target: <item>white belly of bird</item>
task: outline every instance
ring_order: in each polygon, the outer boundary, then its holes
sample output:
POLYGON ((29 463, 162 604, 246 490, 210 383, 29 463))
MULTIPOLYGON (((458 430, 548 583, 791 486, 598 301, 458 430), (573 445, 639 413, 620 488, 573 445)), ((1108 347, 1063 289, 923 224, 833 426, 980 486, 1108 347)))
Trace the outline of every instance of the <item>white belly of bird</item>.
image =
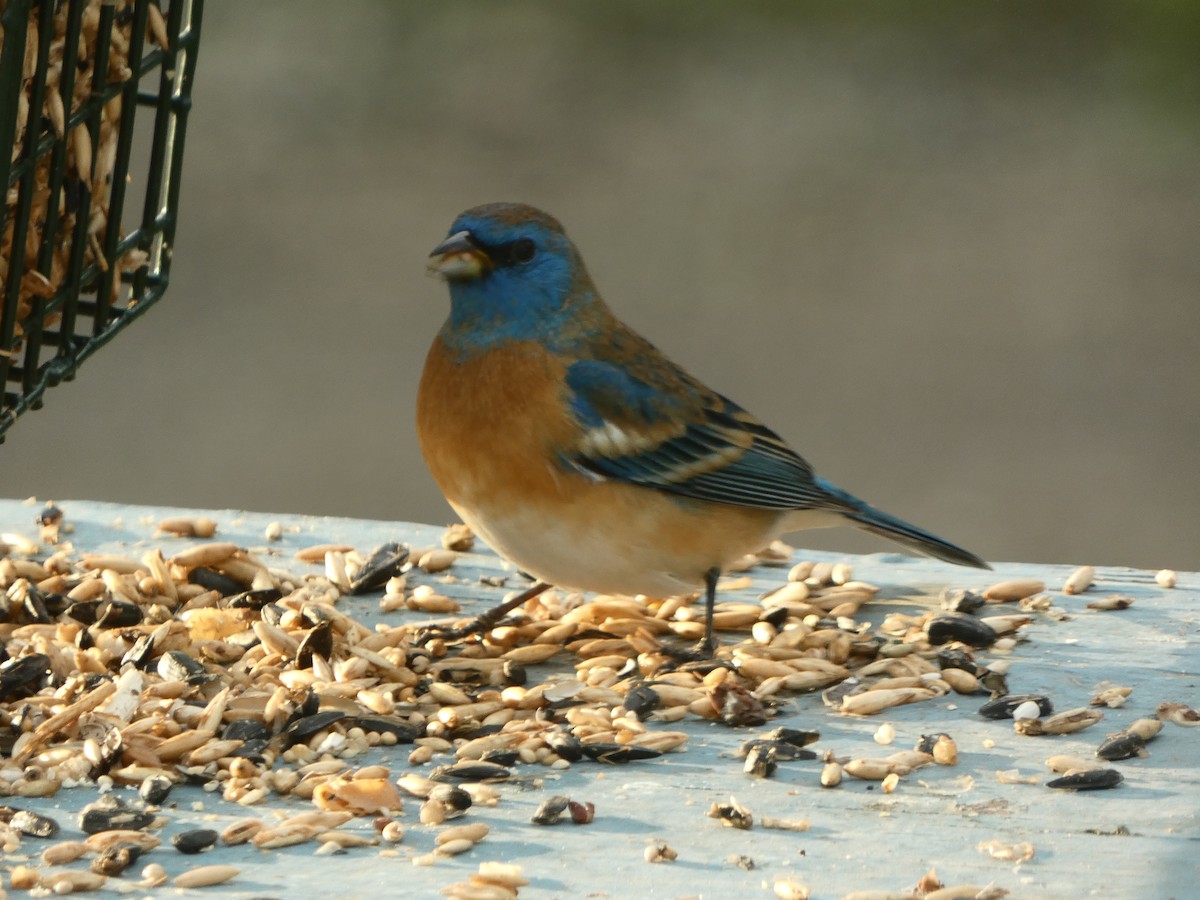
POLYGON ((502 517, 479 515, 455 505, 456 510, 468 526, 494 550, 524 572, 560 588, 631 596, 638 594, 666 597, 690 593, 702 588, 703 571, 684 571, 684 560, 677 565, 658 547, 635 543, 626 536, 648 533, 634 524, 627 528, 615 528, 594 520, 583 525, 561 521, 551 521, 528 510, 505 510, 502 517))

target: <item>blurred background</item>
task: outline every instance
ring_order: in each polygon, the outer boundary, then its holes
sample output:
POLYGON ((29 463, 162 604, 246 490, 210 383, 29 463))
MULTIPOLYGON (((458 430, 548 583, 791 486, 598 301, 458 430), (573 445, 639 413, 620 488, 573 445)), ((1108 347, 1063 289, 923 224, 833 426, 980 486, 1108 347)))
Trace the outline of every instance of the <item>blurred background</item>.
MULTIPOLYGON (((165 300, 11 429, 0 451, 0 494, 440 522, 453 520, 420 459, 412 421, 423 356, 448 309, 445 287, 425 274, 427 255, 460 210, 487 200, 521 200, 545 208, 566 224, 610 306, 695 374, 764 418, 826 476, 867 500, 992 559, 1198 569, 1200 246, 1200 5, 1168 2, 856 3, 410 3, 210 0, 206 8, 170 289, 165 300)), ((841 531, 807 533, 805 546, 865 552, 892 549, 879 539, 841 531)))

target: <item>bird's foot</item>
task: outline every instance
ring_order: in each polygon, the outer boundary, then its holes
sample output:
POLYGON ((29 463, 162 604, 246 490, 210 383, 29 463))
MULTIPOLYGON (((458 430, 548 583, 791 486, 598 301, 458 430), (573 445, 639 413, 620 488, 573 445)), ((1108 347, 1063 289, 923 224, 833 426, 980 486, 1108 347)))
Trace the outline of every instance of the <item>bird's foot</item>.
POLYGON ((413 644, 422 646, 432 641, 437 640, 447 643, 456 642, 485 631, 492 626, 483 620, 484 617, 478 617, 454 625, 434 623, 416 628, 413 637, 413 644))
POLYGON ((693 645, 682 647, 662 647, 662 653, 681 664, 709 664, 715 666, 723 664, 715 657, 719 644, 715 641, 702 640, 693 645))
POLYGON ((433 624, 416 629, 414 640, 419 644, 438 639, 448 642, 460 641, 465 638, 491 630, 504 620, 506 616, 549 588, 549 583, 537 582, 527 589, 477 617, 453 626, 433 624))

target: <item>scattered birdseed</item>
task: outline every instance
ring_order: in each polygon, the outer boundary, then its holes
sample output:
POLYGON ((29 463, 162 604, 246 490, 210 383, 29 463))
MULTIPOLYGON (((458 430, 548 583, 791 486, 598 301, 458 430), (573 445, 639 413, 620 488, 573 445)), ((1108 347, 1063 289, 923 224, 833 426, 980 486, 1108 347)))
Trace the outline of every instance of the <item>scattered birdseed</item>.
POLYGON ((1082 593, 1090 587, 1095 577, 1095 572, 1094 567, 1086 565, 1078 568, 1067 578, 1062 589, 1064 593, 1071 595, 1082 593))
POLYGON ((1091 601, 1086 604, 1086 608, 1102 611, 1124 610, 1130 607, 1134 602, 1133 598, 1119 595, 1111 595, 1107 597, 1091 601))
POLYGON ((713 803, 707 813, 708 817, 718 819, 722 825, 738 829, 750 829, 753 824, 753 814, 738 802, 735 798, 731 797, 727 804, 713 803))
POLYGON ((176 887, 185 888, 195 888, 211 886, 222 884, 236 877, 241 872, 238 868, 231 865, 211 865, 194 869, 183 873, 175 877, 172 882, 176 887))
POLYGON ((977 844, 977 849, 988 854, 991 858, 1013 862, 1023 862, 1033 859, 1035 854, 1033 845, 1028 842, 1022 842, 1010 845, 994 839, 977 844))
MULTIPOLYGON (((981 658, 978 622, 997 635, 1024 628, 1032 613, 934 627, 934 611, 893 613, 877 628, 856 619, 877 592, 845 572, 811 568, 758 603, 721 603, 715 622, 726 638, 713 660, 680 658, 678 626, 703 624, 689 603, 621 598, 581 599, 551 590, 490 630, 465 640, 423 639, 410 605, 455 592, 442 578, 466 547, 448 532, 440 547, 419 552, 437 579, 390 544, 370 553, 340 544, 311 551, 313 570, 293 575, 229 541, 210 541, 194 550, 174 537, 137 555, 78 555, 66 544, 34 569, 0 566, 0 588, 10 600, 59 593, 70 602, 41 623, 34 603, 19 608, 7 649, 14 657, 0 664, 0 699, 9 713, 29 703, 25 729, 14 735, 11 758, 34 768, 58 751, 67 754, 40 779, 16 772, 30 792, 52 782, 145 786, 145 799, 159 805, 180 780, 212 789, 231 802, 262 802, 278 796, 306 801, 311 818, 251 819, 219 826, 223 843, 267 849, 311 842, 322 854, 404 840, 401 793, 421 798, 419 815, 439 850, 414 859, 421 865, 474 848, 489 832, 473 815, 501 801, 502 791, 516 790, 530 769, 622 763, 651 767, 662 753, 686 752, 688 732, 667 730, 673 721, 765 722, 800 692, 822 690, 838 712, 859 716, 934 699, 941 708, 981 689, 997 691, 984 716, 1015 718, 1027 734, 1068 733, 1096 722, 1097 710, 1070 710, 1055 717, 1048 698, 1005 696, 1008 666, 981 658), (372 590, 401 598, 404 608, 371 628, 355 619, 345 601, 376 558, 392 564, 406 560, 372 590), (427 777, 354 762, 365 751, 396 744, 411 766, 441 763, 427 777), (571 677, 541 682, 535 667, 556 656, 576 663, 571 677), (355 815, 381 820, 368 835, 338 828, 355 815), (90 737, 69 753, 65 732, 75 721, 90 737), (48 679, 60 658, 73 664, 55 684, 48 679), (68 779, 69 759, 84 767, 68 779), (449 824, 469 809, 466 825, 449 824), (72 637, 56 643, 55 628, 72 637)), ((960 748, 942 734, 883 759, 847 759, 828 753, 820 763, 820 784, 833 788, 847 774, 876 781, 888 792, 918 766, 956 764, 960 748)), ((811 757, 816 731, 777 729, 743 743, 739 765, 763 778, 782 764, 811 757)), ((1200 714, 1181 704, 1163 704, 1156 719, 1141 719, 1104 741, 1102 759, 1130 759, 1168 721, 1200 725, 1200 714)), ((1111 788, 1121 775, 1094 762, 1053 758, 1051 786, 1077 790, 1111 788)), ((126 828, 82 853, 135 856, 115 835, 144 852, 141 809, 116 806, 92 814, 126 828)), ((587 825, 596 813, 591 803, 551 796, 540 818, 587 825)), ((733 798, 708 812, 730 828, 751 828, 755 816, 733 798)), ((1119 687, 1100 685, 1094 700, 1111 709, 1131 697, 1119 687)), ((761 827, 804 831, 809 820, 761 816, 761 827)), ((79 849, 65 842, 42 861, 63 866, 79 849)), ((930 769, 930 789, 961 790, 959 783, 930 769)), ((675 850, 660 841, 646 851, 656 861, 675 859, 675 850)), ((894 743, 895 727, 885 723, 873 732, 880 745, 894 743)))
POLYGON ((646 848, 643 854, 644 860, 649 863, 673 862, 677 859, 678 853, 665 842, 660 840, 656 840, 646 848))
POLYGON ((1200 724, 1200 711, 1181 703, 1173 702, 1163 702, 1156 709, 1156 713, 1161 720, 1185 727, 1195 727, 1200 724))
POLYGON ((1168 569, 1162 569, 1157 572, 1155 576, 1156 583, 1161 587, 1169 589, 1175 587, 1177 583, 1177 574, 1174 570, 1168 569))
POLYGON ((800 882, 790 880, 779 880, 774 883, 773 888, 774 896, 780 900, 806 900, 810 897, 811 891, 808 886, 800 882))
POLYGON ((1056 779, 1052 779, 1045 784, 1048 788, 1079 791, 1104 790, 1117 787, 1123 780, 1121 773, 1113 769, 1098 768, 1069 772, 1056 779))

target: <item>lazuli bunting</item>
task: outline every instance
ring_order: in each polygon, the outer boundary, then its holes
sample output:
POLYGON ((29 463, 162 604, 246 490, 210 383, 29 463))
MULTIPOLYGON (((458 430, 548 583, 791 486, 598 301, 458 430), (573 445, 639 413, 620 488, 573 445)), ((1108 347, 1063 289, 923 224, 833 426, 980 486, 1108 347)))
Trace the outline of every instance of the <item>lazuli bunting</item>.
POLYGON ((989 568, 978 556, 873 507, 821 477, 773 431, 734 402, 703 385, 616 318, 598 294, 578 251, 554 217, 527 205, 496 202, 461 213, 432 254, 431 268, 449 283, 451 310, 428 355, 419 388, 417 421, 419 441, 434 478, 457 513, 493 549, 540 582, 516 600, 520 602, 549 585, 604 593, 672 596, 704 588, 708 614, 704 649, 713 650, 711 616, 718 577, 728 564, 788 531, 847 524, 876 533, 936 558, 961 565, 989 568))

